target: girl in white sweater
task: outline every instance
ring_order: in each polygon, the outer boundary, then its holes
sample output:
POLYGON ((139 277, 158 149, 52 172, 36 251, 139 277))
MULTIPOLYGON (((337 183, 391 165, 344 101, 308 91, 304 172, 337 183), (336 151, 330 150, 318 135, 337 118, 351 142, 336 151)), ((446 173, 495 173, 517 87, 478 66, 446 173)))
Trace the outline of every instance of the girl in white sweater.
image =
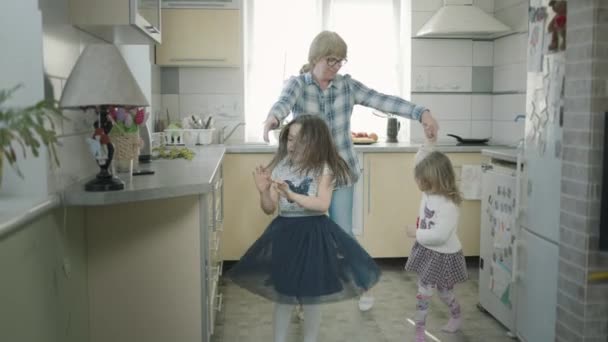
POLYGON ((416 154, 415 179, 419 188, 423 193, 415 231, 408 234, 416 239, 415 243, 405 266, 406 271, 415 271, 418 275, 418 285, 417 302, 415 318, 416 328, 416 342, 425 341, 425 325, 430 299, 433 292, 433 287, 437 289, 440 299, 447 304, 450 310, 451 317, 446 325, 441 330, 445 332, 455 332, 460 329, 462 322, 460 307, 453 292, 454 285, 468 279, 465 261, 460 241, 457 235, 457 229, 461 196, 456 184, 454 170, 448 157, 443 153, 436 151, 432 151, 432 146, 423 146, 416 154))

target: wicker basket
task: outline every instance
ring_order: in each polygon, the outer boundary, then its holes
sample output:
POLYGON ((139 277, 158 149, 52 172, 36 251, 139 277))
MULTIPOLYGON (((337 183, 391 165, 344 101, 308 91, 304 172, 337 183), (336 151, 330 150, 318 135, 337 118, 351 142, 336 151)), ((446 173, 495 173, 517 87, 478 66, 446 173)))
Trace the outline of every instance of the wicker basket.
POLYGON ((138 167, 138 161, 140 146, 139 132, 125 133, 116 133, 112 132, 110 135, 112 143, 115 149, 113 158, 118 172, 129 171, 131 161, 133 161, 134 167, 138 167))

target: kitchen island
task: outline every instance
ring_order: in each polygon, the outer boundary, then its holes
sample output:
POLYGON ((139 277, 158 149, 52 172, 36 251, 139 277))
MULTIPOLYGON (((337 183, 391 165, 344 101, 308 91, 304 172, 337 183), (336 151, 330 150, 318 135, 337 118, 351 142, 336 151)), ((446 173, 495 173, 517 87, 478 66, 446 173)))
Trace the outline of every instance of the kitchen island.
POLYGON ((156 160, 141 166, 155 171, 154 175, 130 176, 126 174, 117 174, 125 183, 125 190, 104 192, 86 192, 81 182, 66 190, 63 199, 66 206, 84 207, 87 254, 86 258, 89 306, 90 342, 173 341, 208 341, 213 330, 215 310, 219 300, 217 281, 220 275, 221 266, 217 254, 222 217, 222 165, 226 148, 220 145, 194 148, 196 155, 193 160, 156 160))

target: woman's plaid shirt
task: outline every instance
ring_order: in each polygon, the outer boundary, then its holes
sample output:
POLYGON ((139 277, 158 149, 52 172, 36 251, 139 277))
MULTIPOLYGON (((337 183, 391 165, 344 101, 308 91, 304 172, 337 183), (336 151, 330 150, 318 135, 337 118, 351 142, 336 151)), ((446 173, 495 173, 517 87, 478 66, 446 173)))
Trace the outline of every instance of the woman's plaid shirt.
POLYGON ((427 108, 418 106, 399 97, 383 94, 371 89, 348 75, 337 75, 324 92, 313 79, 310 72, 292 77, 286 82, 279 99, 272 107, 269 114, 281 121, 293 111, 294 116, 301 114, 319 115, 324 118, 330 130, 339 153, 347 162, 353 175, 352 184, 356 183, 360 175, 360 167, 355 153, 351 136, 350 121, 354 105, 361 105, 406 118, 419 121, 422 114, 427 108))

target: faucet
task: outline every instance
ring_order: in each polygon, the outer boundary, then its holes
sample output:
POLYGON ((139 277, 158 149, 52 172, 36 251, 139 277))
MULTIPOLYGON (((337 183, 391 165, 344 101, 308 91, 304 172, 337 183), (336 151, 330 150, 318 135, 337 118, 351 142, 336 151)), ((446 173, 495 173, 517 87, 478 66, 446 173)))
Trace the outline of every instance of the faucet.
POLYGON ((223 127, 222 128, 219 132, 219 143, 222 144, 231 137, 231 136, 236 130, 239 126, 244 126, 246 122, 239 122, 233 126, 230 131, 226 134, 226 130, 229 126, 227 125, 223 127))

